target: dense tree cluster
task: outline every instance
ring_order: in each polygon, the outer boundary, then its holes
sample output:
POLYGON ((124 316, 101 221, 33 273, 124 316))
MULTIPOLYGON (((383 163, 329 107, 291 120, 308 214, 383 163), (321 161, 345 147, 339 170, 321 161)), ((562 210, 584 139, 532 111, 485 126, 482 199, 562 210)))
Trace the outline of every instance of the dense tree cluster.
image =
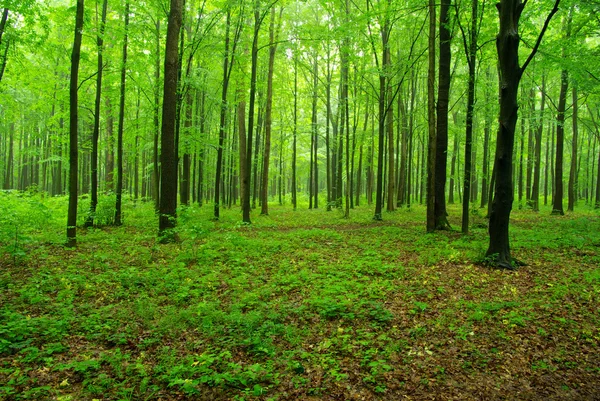
POLYGON ((408 0, 254 0, 151 0, 131 3, 125 0, 49 1, 4 1, 0 23, 0 175, 4 189, 36 188, 57 196, 70 192, 68 239, 74 245, 78 195, 90 194, 91 204, 84 225, 122 223, 121 197, 153 201, 159 214, 161 239, 171 240, 178 205, 211 204, 218 220, 220 208, 242 207, 244 222, 250 223, 254 208, 267 215, 269 202, 314 208, 343 208, 346 217, 361 203, 373 204, 375 220, 384 219, 384 212, 418 203, 428 204, 427 231, 449 228, 445 203, 463 202, 462 232, 468 233, 470 209, 482 207, 490 217, 490 256, 500 266, 512 268, 508 238, 508 222, 512 206, 536 209, 551 203, 553 213, 563 214, 564 182, 569 212, 582 203, 600 206, 599 81, 599 27, 596 15, 600 6, 595 1, 549 0, 540 1, 502 0, 497 4, 483 0, 445 0, 427 3, 408 0), (116 196, 113 217, 104 222, 95 218, 100 197, 116 196))

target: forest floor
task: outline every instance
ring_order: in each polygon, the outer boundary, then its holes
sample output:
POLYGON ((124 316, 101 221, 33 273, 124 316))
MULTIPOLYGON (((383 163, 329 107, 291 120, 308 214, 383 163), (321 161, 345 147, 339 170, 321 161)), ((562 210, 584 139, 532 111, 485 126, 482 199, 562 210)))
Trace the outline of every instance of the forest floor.
MULTIPOLYGON (((483 257, 487 245, 486 222, 479 210, 472 211, 472 234, 466 237, 454 231, 424 234, 425 209, 420 206, 384 214, 384 222, 372 221, 373 208, 362 206, 351 211, 351 219, 343 219, 341 211, 309 210, 271 205, 269 217, 254 213, 252 226, 241 225, 239 209, 224 210, 221 222, 210 221, 212 206, 188 208, 179 212, 179 244, 159 245, 156 241, 156 223, 150 203, 126 203, 124 226, 78 230, 78 248, 63 248, 66 199, 0 193, 0 399, 9 400, 587 400, 600 400, 600 213, 584 206, 562 217, 550 216, 549 211, 514 210, 511 225, 512 255, 529 264, 514 272, 486 268, 483 257)), ((460 227, 458 205, 449 206, 452 227, 460 227)))

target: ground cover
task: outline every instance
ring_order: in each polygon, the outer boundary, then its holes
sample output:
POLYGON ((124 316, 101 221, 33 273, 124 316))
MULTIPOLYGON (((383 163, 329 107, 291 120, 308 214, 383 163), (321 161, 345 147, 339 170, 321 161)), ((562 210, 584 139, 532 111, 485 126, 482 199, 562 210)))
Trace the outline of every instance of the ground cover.
MULTIPOLYGON (((386 214, 382 222, 372 221, 372 207, 355 208, 347 221, 339 211, 298 210, 272 205, 269 216, 253 216, 253 226, 242 226, 239 209, 223 210, 221 222, 210 221, 211 206, 180 210, 180 244, 158 245, 155 239, 156 223, 150 203, 126 204, 124 226, 80 230, 77 250, 63 249, 65 199, 13 193, 0 195, 0 400, 117 400, 385 400, 396 399, 430 400, 594 400, 600 396, 600 216, 585 207, 564 217, 549 216, 549 211, 515 210, 511 230, 514 257, 529 263, 516 272, 489 269, 482 258, 487 245, 485 218, 474 210, 472 235, 465 237, 456 232, 424 234, 425 211, 421 206, 386 214)), ((449 206, 451 224, 459 226, 458 206, 449 206)))

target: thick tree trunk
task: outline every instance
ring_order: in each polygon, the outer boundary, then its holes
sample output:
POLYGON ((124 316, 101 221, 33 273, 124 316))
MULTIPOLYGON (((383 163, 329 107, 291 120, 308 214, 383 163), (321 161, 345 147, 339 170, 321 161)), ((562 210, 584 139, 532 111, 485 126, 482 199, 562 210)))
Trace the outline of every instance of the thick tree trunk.
POLYGON ((164 84, 161 143, 161 177, 159 223, 159 236, 162 242, 169 242, 177 239, 173 230, 176 225, 177 190, 177 170, 178 158, 176 145, 175 130, 177 107, 178 67, 179 43, 178 39, 182 22, 182 0, 171 0, 167 31, 164 70, 164 84))
POLYGON ((435 171, 435 197, 434 201, 435 229, 439 230, 450 229, 450 225, 447 219, 445 188, 446 190, 447 167, 448 133, 448 116, 450 83, 451 43, 450 20, 449 12, 451 0, 442 0, 440 10, 439 35, 439 77, 437 111, 435 171))
POLYGON ((69 103, 70 107, 69 142, 69 196, 67 226, 67 246, 72 247, 76 246, 77 205, 78 197, 77 188, 78 152, 78 79, 83 26, 84 4, 84 0, 77 0, 76 19, 75 24, 74 41, 71 58, 70 95, 70 99, 69 103))
POLYGON ((499 125, 495 162, 495 190, 490 215, 489 231, 490 241, 486 256, 492 259, 498 267, 514 269, 509 242, 509 222, 513 199, 513 160, 515 131, 518 115, 517 97, 520 80, 525 69, 535 54, 551 18, 558 10, 558 0, 545 22, 534 48, 523 66, 519 66, 518 51, 520 39, 518 33, 519 20, 525 4, 519 0, 502 0, 497 6, 500 18, 500 30, 496 40, 499 67, 500 85, 500 102, 499 125))
POLYGON ((518 25, 523 6, 520 0, 503 0, 498 6, 500 17, 500 31, 496 40, 499 63, 500 85, 500 105, 499 126, 494 168, 496 172, 494 194, 490 216, 489 231, 490 241, 486 256, 492 257, 499 267, 513 269, 513 263, 510 252, 508 227, 513 200, 513 185, 512 181, 513 171, 513 155, 515 131, 518 115, 518 106, 517 102, 518 88, 522 72, 519 65, 518 54, 519 42, 518 25))

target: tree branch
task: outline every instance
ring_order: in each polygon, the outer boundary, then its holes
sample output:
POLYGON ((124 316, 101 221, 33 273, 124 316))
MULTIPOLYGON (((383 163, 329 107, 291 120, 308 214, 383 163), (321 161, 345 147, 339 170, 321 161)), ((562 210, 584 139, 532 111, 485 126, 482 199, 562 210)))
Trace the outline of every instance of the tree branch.
MULTIPOLYGON (((558 11, 558 7, 561 0, 556 0, 553 8, 548 15, 545 21, 541 31, 538 37, 535 45, 527 59, 523 65, 519 70, 521 76, 537 52, 542 40, 545 33, 549 25, 550 21, 554 15, 558 11)), ((523 7, 527 4, 527 0, 524 0, 523 7)))

